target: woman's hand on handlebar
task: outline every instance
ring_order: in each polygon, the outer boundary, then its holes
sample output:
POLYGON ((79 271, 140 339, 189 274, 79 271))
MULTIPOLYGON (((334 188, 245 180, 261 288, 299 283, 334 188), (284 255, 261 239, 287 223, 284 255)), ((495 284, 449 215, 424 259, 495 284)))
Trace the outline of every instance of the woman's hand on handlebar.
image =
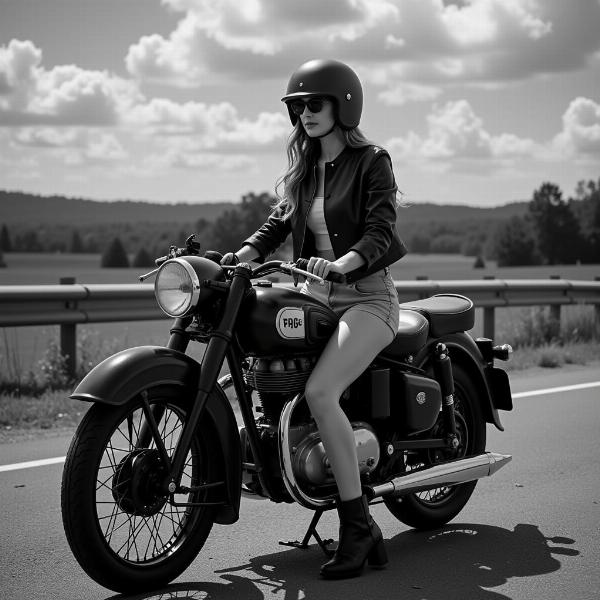
POLYGON ((338 283, 341 283, 345 282, 345 276, 340 267, 336 263, 320 257, 311 257, 307 262, 306 259, 299 259, 296 265, 300 268, 326 280, 338 283))

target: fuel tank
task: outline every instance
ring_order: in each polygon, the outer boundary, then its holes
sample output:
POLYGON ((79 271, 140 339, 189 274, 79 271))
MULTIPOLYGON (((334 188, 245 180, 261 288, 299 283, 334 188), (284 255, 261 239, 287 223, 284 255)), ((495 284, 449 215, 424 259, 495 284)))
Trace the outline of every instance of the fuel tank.
POLYGON ((245 299, 240 312, 236 329, 239 343, 244 353, 259 357, 277 357, 283 355, 313 352, 322 348, 326 343, 337 326, 338 318, 328 306, 317 300, 294 289, 270 285, 270 282, 257 283, 245 299))

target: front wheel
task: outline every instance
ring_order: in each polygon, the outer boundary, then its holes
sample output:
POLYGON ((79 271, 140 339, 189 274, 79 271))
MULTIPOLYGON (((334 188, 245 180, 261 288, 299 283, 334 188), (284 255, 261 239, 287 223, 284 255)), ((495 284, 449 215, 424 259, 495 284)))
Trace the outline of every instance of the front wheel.
MULTIPOLYGON (((416 455, 406 457, 406 470, 429 466, 453 458, 461 458, 479 454, 485 451, 486 439, 486 426, 478 399, 477 391, 467 372, 459 366, 453 364, 455 413, 459 443, 457 451, 450 456, 446 456, 440 451, 421 451, 416 455)), ((419 529, 432 529, 444 525, 457 515, 467 503, 475 488, 477 481, 412 493, 398 498, 384 498, 387 507, 394 516, 407 525, 419 529)), ((442 414, 432 433, 437 437, 445 435, 442 414)))
MULTIPOLYGON (((86 572, 101 585, 119 592, 142 591, 164 586, 186 569, 205 543, 213 524, 215 507, 209 504, 214 498, 216 485, 183 494, 170 495, 163 492, 162 484, 167 473, 154 440, 146 433, 143 397, 139 395, 117 407, 98 404, 93 405, 82 420, 69 449, 64 467, 61 494, 63 522, 67 538, 75 557, 86 572)), ((157 417, 159 433, 168 455, 172 456, 189 415, 192 399, 183 387, 162 385, 143 392, 151 410, 157 417)), ((181 484, 189 488, 215 482, 221 466, 214 456, 215 438, 213 429, 199 424, 186 459, 181 484)))

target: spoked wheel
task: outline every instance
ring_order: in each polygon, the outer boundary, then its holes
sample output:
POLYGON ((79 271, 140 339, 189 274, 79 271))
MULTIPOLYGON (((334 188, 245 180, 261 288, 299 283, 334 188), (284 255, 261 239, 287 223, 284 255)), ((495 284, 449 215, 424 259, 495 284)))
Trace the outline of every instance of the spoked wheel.
MULTIPOLYGON (((62 508, 64 528, 73 553, 85 571, 102 586, 121 592, 147 590, 164 585, 183 572, 199 552, 212 528, 215 506, 210 504, 218 494, 218 463, 214 457, 214 434, 210 428, 199 426, 186 459, 181 484, 187 488, 205 486, 199 490, 173 495, 165 493, 163 485, 167 472, 161 453, 145 425, 146 419, 142 396, 136 396, 121 406, 93 405, 82 421, 71 444, 64 467, 62 487, 62 508)), ((186 421, 191 403, 183 388, 172 386, 149 389, 145 393, 150 409, 156 418, 159 433, 168 456, 172 457, 186 421)))
MULTIPOLYGON (((406 471, 431 466, 442 461, 479 454, 485 451, 486 437, 486 428, 477 396, 476 390, 467 373, 455 364, 453 368, 455 391, 455 413, 459 445, 457 449, 451 452, 438 450, 422 451, 415 455, 406 458, 406 471)), ((476 486, 477 480, 461 484, 412 493, 398 498, 385 498, 384 502, 392 514, 405 524, 418 529, 429 529, 442 526, 456 516, 467 503, 476 486)), ((433 432, 435 438, 445 435, 443 421, 441 414, 433 432)))

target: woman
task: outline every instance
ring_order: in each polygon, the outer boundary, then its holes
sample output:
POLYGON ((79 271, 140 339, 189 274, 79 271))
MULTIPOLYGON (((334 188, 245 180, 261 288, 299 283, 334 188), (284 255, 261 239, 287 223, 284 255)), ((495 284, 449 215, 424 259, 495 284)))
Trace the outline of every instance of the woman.
POLYGON ((305 396, 317 425, 337 484, 339 496, 337 505, 340 522, 340 537, 336 555, 320 569, 324 578, 342 578, 359 575, 367 559, 372 566, 384 566, 387 562, 381 531, 370 515, 366 498, 362 493, 353 430, 339 403, 341 394, 366 368, 376 355, 392 341, 397 332, 399 315, 398 299, 388 267, 407 252, 396 231, 396 186, 388 152, 368 142, 358 128, 362 110, 362 87, 354 71, 341 62, 330 60, 312 60, 302 65, 291 77, 284 98, 294 130, 289 138, 288 151, 289 169, 279 182, 280 200, 265 224, 242 244, 241 249, 224 257, 223 264, 255 260, 261 262, 292 233, 294 259, 309 258, 307 270, 323 278, 334 271, 347 276, 344 284, 306 282, 301 290, 328 304, 340 317, 338 327, 323 351, 306 385, 305 396))

